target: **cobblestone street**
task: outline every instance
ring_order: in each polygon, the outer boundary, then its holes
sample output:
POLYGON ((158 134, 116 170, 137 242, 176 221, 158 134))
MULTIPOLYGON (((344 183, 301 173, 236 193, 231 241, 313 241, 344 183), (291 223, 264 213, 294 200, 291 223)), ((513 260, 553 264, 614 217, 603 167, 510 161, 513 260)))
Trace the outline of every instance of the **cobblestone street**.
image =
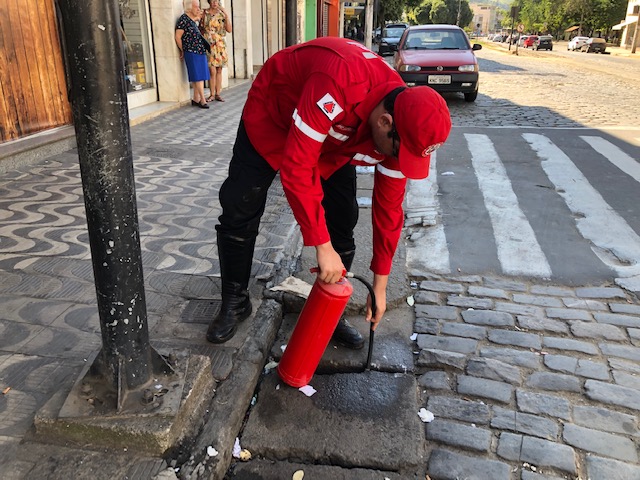
POLYGON ((608 65, 622 59, 603 56, 587 58, 590 62, 581 61, 588 55, 575 52, 560 57, 565 52, 537 52, 520 49, 518 55, 511 54, 503 47, 488 45, 476 53, 480 63, 480 93, 475 103, 467 104, 460 95, 448 95, 447 100, 453 116, 455 126, 486 126, 583 127, 614 127, 618 126, 635 127, 640 126, 640 112, 634 106, 640 105, 640 95, 633 77, 637 78, 640 62, 631 58, 625 66, 608 65), (589 65, 597 61, 603 64, 589 65))

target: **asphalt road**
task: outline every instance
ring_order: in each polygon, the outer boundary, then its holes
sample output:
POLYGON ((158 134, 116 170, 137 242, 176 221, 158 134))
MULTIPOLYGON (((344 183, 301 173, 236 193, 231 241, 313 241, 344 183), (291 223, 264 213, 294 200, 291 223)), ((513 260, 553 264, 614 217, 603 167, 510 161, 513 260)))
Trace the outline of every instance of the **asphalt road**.
POLYGON ((559 49, 549 52, 520 51, 517 56, 502 47, 489 47, 478 51, 481 74, 480 95, 474 104, 465 103, 461 94, 446 95, 454 126, 450 138, 434 157, 433 174, 426 182, 429 186, 413 184, 414 194, 426 196, 438 219, 433 226, 415 227, 412 233, 414 252, 409 254, 421 268, 442 273, 494 274, 545 279, 574 286, 615 282, 633 291, 640 290, 640 206, 638 190, 640 179, 640 96, 636 84, 626 76, 640 69, 640 63, 636 58, 578 53, 559 49))

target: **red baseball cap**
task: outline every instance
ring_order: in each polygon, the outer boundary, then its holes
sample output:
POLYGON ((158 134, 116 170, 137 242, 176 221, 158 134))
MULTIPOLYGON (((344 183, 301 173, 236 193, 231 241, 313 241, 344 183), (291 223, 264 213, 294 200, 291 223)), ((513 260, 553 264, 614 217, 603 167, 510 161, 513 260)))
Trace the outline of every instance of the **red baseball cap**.
POLYGON ((408 87, 396 97, 393 110, 393 117, 400 142, 398 157, 401 172, 410 179, 419 179, 426 178, 429 173, 429 166, 430 154, 446 141, 451 129, 450 114, 446 102, 439 93, 427 86, 408 87))

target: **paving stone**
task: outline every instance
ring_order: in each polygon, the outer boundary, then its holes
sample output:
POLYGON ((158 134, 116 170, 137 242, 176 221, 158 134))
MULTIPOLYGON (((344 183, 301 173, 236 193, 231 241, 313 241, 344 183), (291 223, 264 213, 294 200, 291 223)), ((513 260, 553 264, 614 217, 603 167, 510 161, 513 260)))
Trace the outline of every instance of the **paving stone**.
POLYGON ((565 399, 560 397, 526 391, 519 388, 516 391, 516 396, 518 409, 523 412, 535 414, 542 414, 566 420, 570 420, 570 410, 571 404, 565 399))
POLYGON ((609 306, 610 310, 615 313, 625 313, 629 314, 640 315, 640 305, 626 304, 610 303, 609 306))
POLYGON ((507 432, 501 432, 499 438, 497 451, 497 455, 508 460, 519 461, 522 445, 523 436, 519 434, 515 434, 507 432))
POLYGON ((600 323, 616 325, 626 327, 640 327, 640 317, 636 316, 627 315, 611 313, 595 313, 594 318, 600 323))
POLYGON ((448 275, 443 277, 451 281, 461 283, 459 282, 468 283, 479 283, 482 281, 482 277, 478 275, 448 275))
POLYGON ((492 435, 490 430, 470 426, 442 419, 435 418, 426 428, 426 436, 427 440, 433 440, 455 446, 471 450, 483 452, 488 452, 491 444, 492 435))
POLYGON ((470 297, 454 295, 449 295, 447 299, 447 304, 453 306, 465 308, 480 309, 489 309, 493 308, 494 303, 492 300, 488 299, 474 297, 470 297))
POLYGON ((624 332, 621 328, 612 325, 590 322, 574 321, 576 322, 570 322, 571 326, 571 332, 574 336, 595 339, 604 339, 608 340, 621 341, 626 339, 624 332))
POLYGON ((629 335, 632 339, 639 340, 640 340, 640 329, 638 328, 627 328, 627 331, 629 335))
POLYGON ((576 464, 575 452, 571 447, 553 442, 528 436, 524 436, 522 442, 522 448, 520 458, 521 461, 525 461, 535 465, 539 468, 542 467, 552 467, 573 474, 577 473, 576 464))
POLYGON ((492 358, 471 358, 467 364, 467 374, 478 377, 488 378, 494 380, 502 381, 516 385, 520 385, 522 381, 522 376, 520 370, 516 367, 492 358))
POLYGON ((499 382, 482 378, 470 376, 458 375, 457 380, 457 389, 458 393, 492 399, 506 403, 511 402, 513 387, 507 383, 499 382))
POLYGON ((616 298, 627 298, 623 290, 619 288, 607 287, 585 287, 581 288, 576 288, 576 295, 581 298, 611 299, 616 298))
POLYGON ((640 377, 627 373, 619 371, 614 371, 613 374, 615 382, 620 385, 635 389, 640 391, 640 377))
POLYGON ((540 388, 544 390, 577 392, 581 391, 580 382, 577 378, 571 376, 560 374, 545 372, 535 372, 530 375, 526 383, 527 386, 534 388, 540 388))
POLYGON ((564 297, 562 300, 566 307, 570 308, 574 308, 586 310, 597 311, 608 311, 608 306, 604 303, 597 300, 590 300, 567 297, 564 297))
POLYGON ((640 480, 640 466, 636 465, 632 465, 615 460, 597 457, 598 456, 586 456, 586 470, 589 479, 594 480, 600 479, 613 480, 640 480))
POLYGON ((559 433, 559 425, 555 421, 538 416, 506 409, 495 406, 493 408, 493 417, 490 424, 492 428, 504 429, 532 435, 537 437, 544 438, 551 440, 557 440, 559 433))
POLYGON ((537 350, 541 350, 541 341, 540 336, 536 334, 499 329, 495 329, 489 332, 489 340, 494 343, 505 345, 516 346, 527 348, 532 348, 537 350))
POLYGON ((440 296, 437 292, 427 291, 418 291, 414 293, 414 299, 417 304, 440 304, 440 296))
POLYGON ((577 359, 573 357, 558 355, 546 355, 544 359, 545 365, 551 369, 585 377, 601 380, 609 380, 609 371, 606 364, 595 362, 584 359, 577 359))
POLYGON ((414 331, 418 333, 432 334, 437 335, 439 332, 440 327, 440 323, 435 319, 417 318, 414 325, 414 331))
POLYGON ((571 339, 556 337, 544 337, 544 347, 561 350, 571 350, 593 355, 597 355, 599 350, 592 344, 581 341, 571 339))
POLYGON ((563 432, 563 439, 568 444, 586 451, 597 453, 624 461, 637 462, 638 460, 635 444, 630 440, 621 436, 570 424, 565 424, 563 432))
POLYGON ((243 431, 242 445, 256 456, 280 459, 298 459, 304 463, 326 463, 395 471, 415 468, 424 462, 424 426, 417 414, 419 409, 417 385, 414 375, 394 374, 369 371, 362 373, 315 375, 311 382, 317 392, 311 397, 307 397, 294 388, 283 385, 275 371, 265 376, 262 382, 260 394, 243 431))
POLYGON ((475 296, 482 297, 488 297, 505 299, 509 299, 509 295, 505 290, 499 289, 476 286, 469 286, 468 293, 475 296))
POLYGON ((515 323, 512 315, 504 312, 486 311, 478 311, 469 310, 461 312, 463 320, 467 323, 491 326, 513 326, 515 323))
POLYGON ((549 295, 561 297, 564 296, 570 296, 575 295, 575 292, 571 289, 563 287, 552 286, 538 285, 532 285, 529 291, 533 294, 549 295))
POLYGON ((452 419, 470 423, 488 425, 490 416, 489 406, 481 402, 461 399, 455 397, 435 396, 430 396, 427 403, 427 409, 433 413, 436 418, 440 417, 452 419))
POLYGON ((445 335, 450 335, 481 340, 487 338, 487 328, 464 323, 446 322, 442 322, 441 333, 445 335))
POLYGON ((588 311, 568 308, 547 308, 546 311, 546 315, 551 318, 563 319, 582 320, 588 321, 593 320, 592 314, 588 311))
POLYGON ((433 305, 415 305, 415 311, 416 317, 423 317, 435 319, 450 320, 456 320, 458 317, 458 310, 456 307, 433 305))
POLYGON ((460 294, 464 292, 464 288, 457 283, 451 283, 445 282, 424 280, 420 284, 420 289, 429 291, 451 293, 458 293, 460 294))
POLYGON ((598 343, 603 354, 608 355, 614 356, 636 361, 640 361, 640 348, 622 345, 606 343, 598 343))
POLYGON ((585 383, 585 392, 587 397, 605 404, 622 406, 628 408, 640 411, 640 395, 638 395, 638 391, 630 388, 611 384, 593 380, 587 380, 585 383))
POLYGON ((452 352, 434 349, 421 349, 417 362, 418 367, 451 367, 459 370, 463 370, 467 362, 467 355, 459 353, 452 352))
POLYGON ((420 349, 435 349, 460 353, 475 353, 478 342, 475 340, 457 337, 446 337, 423 334, 419 334, 417 338, 417 343, 420 349))
POLYGON ((528 368, 539 368, 542 362, 541 357, 532 352, 508 348, 492 347, 481 347, 480 352, 480 356, 483 357, 495 358, 503 362, 528 368))
POLYGON ((494 288, 498 288, 513 291, 523 292, 527 291, 527 286, 525 283, 507 279, 503 278, 496 278, 487 277, 483 278, 485 287, 494 288))
POLYGON ((544 364, 549 368, 555 370, 561 371, 567 373, 575 373, 577 366, 577 358, 560 355, 544 355, 544 364))
POLYGON ((440 480, 458 480, 462 479, 485 480, 508 480, 511 478, 510 471, 510 466, 502 462, 491 460, 486 460, 467 456, 443 449, 436 449, 431 454, 428 465, 428 473, 432 478, 440 480))
POLYGON ((431 371, 425 373, 419 378, 418 383, 420 386, 425 388, 429 390, 451 390, 451 380, 450 376, 446 372, 440 371, 431 371))
POLYGON ((536 317, 524 315, 517 315, 518 324, 522 329, 541 331, 549 331, 557 333, 567 333, 569 329, 565 322, 549 319, 545 317, 536 317))
POLYGON ((607 409, 603 407, 581 406, 574 406, 573 413, 573 419, 575 424, 582 426, 613 433, 619 433, 631 435, 638 435, 639 432, 636 417, 626 414, 607 409))
POLYGON ((608 358, 608 362, 611 368, 625 370, 636 374, 640 374, 640 366, 638 363, 616 358, 608 358))
POLYGON ((502 302, 496 302, 495 308, 497 311, 504 312, 516 315, 538 316, 540 317, 544 316, 544 310, 540 307, 525 305, 502 302))
POLYGON ((562 307, 563 305, 560 299, 554 297, 544 296, 540 296, 524 294, 513 294, 513 301, 517 303, 521 303, 526 304, 547 307, 562 307))

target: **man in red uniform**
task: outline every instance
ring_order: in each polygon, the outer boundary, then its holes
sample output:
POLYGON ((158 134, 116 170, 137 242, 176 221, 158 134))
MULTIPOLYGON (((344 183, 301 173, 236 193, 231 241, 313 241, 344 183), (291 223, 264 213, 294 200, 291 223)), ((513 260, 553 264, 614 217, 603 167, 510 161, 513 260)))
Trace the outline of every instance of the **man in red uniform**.
MULTIPOLYGON (((370 267, 374 274, 373 288, 376 296, 377 310, 373 319, 369 304, 366 317, 377 326, 386 309, 386 288, 391 266, 404 221, 403 203, 407 178, 419 179, 428 176, 430 153, 445 141, 452 127, 446 103, 438 93, 428 87, 407 88, 398 74, 381 58, 355 41, 332 37, 324 37, 279 51, 267 61, 254 81, 244 108, 227 177, 220 190, 222 212, 216 230, 222 280, 222 309, 208 327, 207 340, 222 344, 235 334, 238 322, 251 315, 251 303, 247 292, 255 243, 269 188, 278 170, 285 193, 301 231, 305 246, 315 246, 320 281, 335 283, 342 277, 343 269, 349 270, 355 254, 353 231, 358 219, 355 165, 375 166, 372 209, 373 229, 373 254, 370 267)), ((334 339, 351 348, 362 348, 364 341, 361 335, 343 319, 335 330, 334 339)))

